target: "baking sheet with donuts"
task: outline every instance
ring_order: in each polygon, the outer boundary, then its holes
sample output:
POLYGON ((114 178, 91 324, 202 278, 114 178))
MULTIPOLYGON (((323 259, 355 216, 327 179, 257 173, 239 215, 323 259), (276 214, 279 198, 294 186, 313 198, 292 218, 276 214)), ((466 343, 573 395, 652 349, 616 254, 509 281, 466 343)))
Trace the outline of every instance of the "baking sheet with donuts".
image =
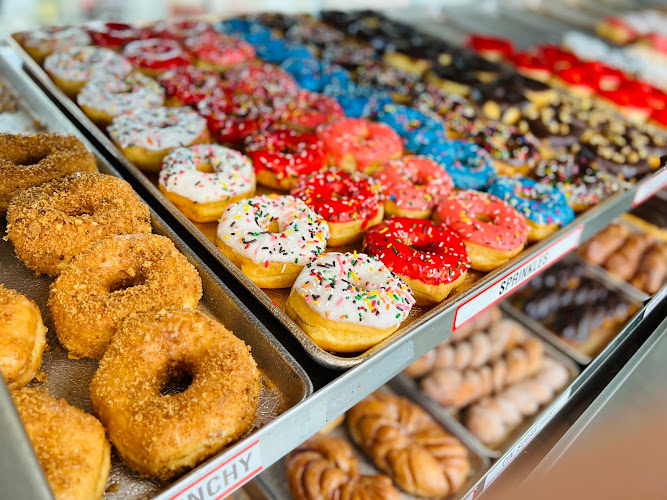
MULTIPOLYGON (((185 256, 201 278, 203 295, 197 309, 226 326, 252 348, 252 354, 260 370, 261 386, 255 420, 249 431, 230 445, 242 443, 256 435, 256 431, 304 399, 312 390, 312 385, 304 371, 260 323, 252 318, 251 314, 219 279, 215 277, 205 265, 154 212, 150 212, 153 233, 173 241, 177 251, 185 256)), ((0 239, 0 282, 6 288, 16 290, 37 304, 48 328, 47 344, 39 374, 31 385, 47 389, 51 396, 64 399, 71 405, 92 414, 89 386, 99 364, 93 358, 71 359, 54 333, 47 304, 50 286, 54 279, 45 275, 38 276, 17 258, 13 245, 9 240, 0 239)), ((0 58, 1 81, 21 102, 30 101, 30 108, 18 106, 12 116, 5 121, 0 113, 0 129, 11 128, 16 123, 32 123, 36 117, 47 118, 48 130, 56 133, 77 135, 76 129, 59 114, 57 109, 36 90, 33 84, 18 73, 9 71, 8 63, 0 58)), ((183 475, 163 483, 143 477, 124 464, 114 449, 111 460, 111 468, 105 497, 123 499, 153 497, 183 475)), ((96 162, 100 172, 115 178, 120 175, 97 155, 96 162)), ((0 232, 5 234, 7 226, 6 218, 3 214, 0 218, 0 232)), ((34 132, 35 128, 16 132, 34 132)), ((221 454, 230 449, 228 445, 222 449, 221 454)), ((134 361, 126 359, 128 366, 134 361)))

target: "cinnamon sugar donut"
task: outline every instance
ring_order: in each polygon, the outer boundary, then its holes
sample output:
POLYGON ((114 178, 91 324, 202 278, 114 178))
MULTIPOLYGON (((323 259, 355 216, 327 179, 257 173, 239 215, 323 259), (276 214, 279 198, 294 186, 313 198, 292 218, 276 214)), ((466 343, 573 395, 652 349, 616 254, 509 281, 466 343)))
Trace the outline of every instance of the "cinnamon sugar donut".
POLYGON ((159 312, 139 313, 123 321, 111 341, 90 386, 92 406, 104 424, 111 440, 125 463, 140 474, 166 480, 197 464, 238 439, 250 430, 255 420, 261 386, 260 373, 246 345, 220 324, 197 310, 164 310, 159 312), (166 389, 185 375, 191 375, 192 381, 184 391, 170 394, 166 389))
POLYGON ((117 326, 121 320, 133 313, 172 307, 195 308, 202 294, 201 280, 195 268, 175 247, 172 241, 165 237, 151 234, 133 234, 112 236, 93 242, 81 252, 51 286, 48 304, 55 332, 62 345, 68 349, 70 358, 90 357, 101 358, 117 326))
POLYGON ((93 241, 113 234, 151 233, 150 210, 141 201, 126 181, 107 175, 95 173, 78 173, 42 184, 22 191, 12 198, 7 215, 7 237, 14 245, 18 257, 30 268, 37 272, 57 276, 67 267, 75 255, 93 241))

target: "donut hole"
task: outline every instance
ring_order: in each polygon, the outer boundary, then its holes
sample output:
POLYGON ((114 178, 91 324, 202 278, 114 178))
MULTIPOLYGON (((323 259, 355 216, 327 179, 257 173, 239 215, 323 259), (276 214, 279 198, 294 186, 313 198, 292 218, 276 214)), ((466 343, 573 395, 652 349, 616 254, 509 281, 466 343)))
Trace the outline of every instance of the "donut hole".
POLYGON ((493 223, 493 218, 489 216, 486 214, 474 214, 474 218, 479 221, 485 223, 493 223))
POLYGON ((215 170, 210 162, 206 161, 202 161, 202 162, 197 163, 195 167, 197 171, 199 171, 205 173, 213 173, 216 171, 215 170))
POLYGON ((177 362, 175 365, 166 370, 162 377, 160 379, 159 391, 162 396, 173 396, 184 392, 192 385, 194 378, 194 371, 190 365, 184 362, 177 362))
POLYGON ((46 158, 51 154, 49 151, 33 151, 25 153, 25 156, 20 156, 14 163, 21 166, 32 166, 37 164, 46 158))
POLYGON ((146 282, 146 278, 143 274, 129 273, 123 270, 121 273, 113 277, 108 286, 109 293, 112 293, 122 291, 141 285, 146 282))

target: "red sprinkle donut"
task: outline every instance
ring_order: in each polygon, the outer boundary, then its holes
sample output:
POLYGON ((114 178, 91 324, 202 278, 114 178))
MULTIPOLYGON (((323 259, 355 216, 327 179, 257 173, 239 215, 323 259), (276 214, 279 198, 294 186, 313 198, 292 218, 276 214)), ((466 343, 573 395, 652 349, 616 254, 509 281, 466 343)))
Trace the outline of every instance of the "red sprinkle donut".
POLYGON ((250 44, 236 37, 220 33, 210 31, 206 31, 197 35, 186 38, 184 42, 184 46, 196 59, 196 64, 205 69, 212 69, 218 71, 223 71, 231 67, 254 60, 256 56, 254 47, 250 44))
POLYGON ((152 76, 156 76, 161 73, 167 70, 188 65, 190 61, 190 57, 180 44, 176 40, 153 38, 151 39, 134 41, 125 46, 123 54, 130 62, 134 66, 152 76))
POLYGON ((362 171, 369 170, 387 161, 398 158, 402 155, 403 147, 400 136, 388 125, 361 119, 348 118, 327 126, 318 132, 329 155, 330 164, 347 171, 361 170, 362 171))
POLYGON ((497 61, 502 58, 511 58, 515 49, 511 41, 505 38, 494 36, 488 36, 477 34, 471 34, 466 40, 465 45, 481 55, 497 61))
POLYGON ((198 35, 205 32, 214 32, 214 29, 211 24, 203 21, 185 20, 180 21, 162 21, 155 24, 152 28, 152 32, 159 38, 170 38, 178 41, 182 41, 189 37, 198 35))
POLYGON ((115 22, 108 22, 106 23, 93 23, 88 26, 87 30, 93 41, 97 45, 107 48, 119 50, 132 41, 151 38, 152 34, 149 30, 140 28, 130 24, 115 22))
POLYGON ((537 47, 536 57, 543 61, 556 71, 578 64, 579 60, 576 55, 555 44, 545 44, 537 47))
POLYGON ((204 70, 193 66, 185 66, 167 71, 158 77, 158 81, 165 91, 167 98, 167 105, 185 105, 194 106, 201 101, 211 96, 222 94, 222 80, 220 76, 217 72, 204 70))
POLYGON ((226 89, 233 92, 249 94, 261 94, 272 96, 295 95, 300 88, 293 77, 280 67, 268 64, 263 65, 243 66, 237 66, 225 72, 224 79, 224 85, 226 89))
POLYGON ((358 172, 350 173, 334 169, 324 171, 300 178, 290 194, 302 199, 321 217, 329 223, 330 235, 328 242, 329 246, 339 246, 362 239, 364 231, 369 227, 382 221, 384 211, 381 196, 381 185, 372 178, 358 172))
POLYGON ((482 271, 488 271, 500 266, 516 255, 524 248, 529 231, 528 225, 520 213, 508 204, 493 195, 476 191, 464 190, 453 193, 436 208, 436 219, 446 224, 459 233, 465 244, 471 260, 471 268, 482 271))
POLYGON ((470 267, 470 260, 460 235, 446 225, 428 220, 403 217, 393 217, 370 229, 366 235, 364 251, 378 258, 392 271, 397 274, 409 285, 413 292, 418 305, 428 305, 440 302, 461 282, 465 273, 470 267))
POLYGON ((305 90, 299 90, 295 95, 288 100, 286 109, 281 117, 281 121, 298 130, 313 131, 320 125, 333 122, 344 117, 344 113, 342 108, 336 99, 318 93, 305 90))
POLYGON ((308 133, 299 133, 292 130, 280 129, 275 131, 257 134, 249 138, 247 150, 255 168, 257 179, 260 184, 278 189, 290 189, 294 187, 299 176, 306 175, 319 171, 327 165, 327 157, 321 142, 316 135, 308 133))

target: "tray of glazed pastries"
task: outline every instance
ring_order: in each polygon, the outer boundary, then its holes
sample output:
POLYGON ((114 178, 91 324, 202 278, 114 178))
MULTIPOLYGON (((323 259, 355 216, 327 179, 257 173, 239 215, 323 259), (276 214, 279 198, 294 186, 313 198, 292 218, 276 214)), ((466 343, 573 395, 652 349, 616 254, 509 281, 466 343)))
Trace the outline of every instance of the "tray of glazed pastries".
POLYGON ((408 396, 396 393, 390 383, 367 397, 322 431, 299 446, 284 458, 263 472, 255 481, 267 500, 319 500, 325 498, 362 498, 391 500, 425 498, 452 499, 463 498, 488 469, 489 461, 470 440, 458 436, 448 419, 432 415, 408 396))
POLYGON ((216 276, 140 198, 120 175, 75 136, 76 130, 24 75, 7 71, 7 63, 0 59, 0 74, 13 93, 31 103, 31 110, 19 108, 14 112, 44 119, 50 131, 24 135, 0 133, 0 271, 0 369, 55 498, 133 498, 147 498, 176 486, 181 477, 205 461, 215 459, 256 439, 261 428, 304 399, 313 389, 303 369, 216 276))
POLYGON ((497 458, 511 448, 547 411, 547 407, 556 400, 576 377, 579 371, 574 362, 535 335, 523 324, 503 313, 497 306, 492 306, 452 333, 452 337, 417 360, 392 381, 402 393, 414 395, 417 402, 433 413, 455 419, 455 424, 481 447, 489 457, 497 458))
POLYGON ((498 271, 527 248, 575 221, 576 215, 613 197, 624 188, 580 151, 554 156, 554 145, 502 119, 528 107, 540 110, 555 103, 557 94, 550 86, 376 14, 325 12, 321 18, 267 14, 218 21, 165 21, 143 26, 96 23, 83 27, 54 28, 16 34, 9 41, 23 57, 25 67, 97 143, 117 159, 119 169, 137 180, 284 324, 315 360, 333 369, 352 367, 442 312, 451 296, 464 293, 488 273, 498 271))

